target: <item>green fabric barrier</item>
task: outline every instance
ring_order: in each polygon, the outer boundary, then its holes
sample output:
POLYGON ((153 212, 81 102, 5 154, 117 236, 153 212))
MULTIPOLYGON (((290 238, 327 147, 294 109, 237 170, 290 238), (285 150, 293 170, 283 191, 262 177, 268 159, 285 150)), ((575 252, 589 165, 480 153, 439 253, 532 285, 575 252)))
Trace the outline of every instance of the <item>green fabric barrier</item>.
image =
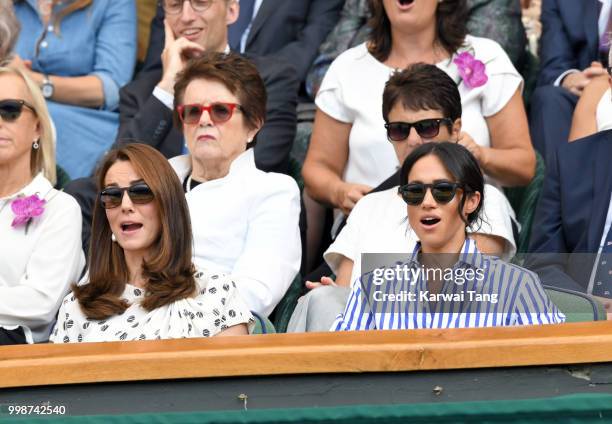
POLYGON ((151 423, 186 424, 215 423, 219 424, 242 423, 298 423, 302 424, 315 423, 357 424, 374 423, 396 424, 411 423, 553 423, 563 422, 584 423, 595 423, 610 422, 612 418, 612 394, 577 394, 563 397, 522 400, 416 404, 408 405, 365 405, 324 408, 313 408, 207 412, 150 414, 39 418, 6 418, 0 415, 0 423, 26 422, 31 423, 108 424, 147 424, 151 423))
POLYGON ((544 161, 540 154, 536 151, 536 171, 534 177, 528 186, 522 187, 504 188, 504 192, 515 212, 517 220, 521 225, 521 229, 517 243, 517 253, 523 253, 528 251, 532 225, 536 207, 544 180, 545 174, 545 168, 544 161))
POLYGON ((56 172, 57 180, 56 184, 54 188, 58 190, 62 190, 71 180, 70 176, 58 165, 56 165, 56 172))
POLYGON ((303 293, 303 285, 301 276, 299 273, 294 279, 287 291, 270 316, 270 319, 278 333, 285 333, 290 319, 299 298, 303 293))

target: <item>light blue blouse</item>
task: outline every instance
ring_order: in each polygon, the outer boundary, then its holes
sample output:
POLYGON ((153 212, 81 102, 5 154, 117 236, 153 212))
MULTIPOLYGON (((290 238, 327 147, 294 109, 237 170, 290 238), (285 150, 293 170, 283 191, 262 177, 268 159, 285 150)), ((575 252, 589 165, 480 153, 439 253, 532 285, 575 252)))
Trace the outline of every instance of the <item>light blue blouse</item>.
MULTIPOLYGON (((119 89, 131 80, 136 60, 137 44, 137 29, 136 6, 134 0, 95 0, 86 8, 73 12, 62 19, 57 35, 51 21, 45 29, 38 13, 37 0, 22 0, 15 3, 15 11, 22 27, 15 51, 25 60, 32 60, 32 70, 46 74, 68 77, 95 75, 102 81, 104 96, 104 105, 99 109, 87 108, 48 101, 50 111, 57 129, 58 141, 57 150, 58 162, 74 178, 87 175, 91 172, 95 163, 114 141, 118 127, 119 89)), ((54 7, 54 14, 69 5, 72 1, 64 1, 54 7)))

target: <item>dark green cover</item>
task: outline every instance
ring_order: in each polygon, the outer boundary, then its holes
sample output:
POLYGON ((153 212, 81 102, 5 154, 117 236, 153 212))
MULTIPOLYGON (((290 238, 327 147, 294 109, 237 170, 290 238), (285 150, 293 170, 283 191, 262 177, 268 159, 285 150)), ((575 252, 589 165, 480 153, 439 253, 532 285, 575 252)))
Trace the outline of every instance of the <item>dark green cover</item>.
POLYGON ((612 421, 612 394, 578 394, 553 398, 505 401, 441 403, 402 405, 387 405, 375 406, 365 405, 324 408, 314 408, 205 412, 72 417, 57 417, 44 419, 28 417, 22 419, 0 416, 0 423, 13 423, 17 422, 40 423, 129 424, 147 424, 152 423, 185 424, 216 423, 220 424, 239 423, 337 423, 345 424, 380 423, 390 424, 417 423, 553 423, 565 422, 584 423, 600 423, 612 421))

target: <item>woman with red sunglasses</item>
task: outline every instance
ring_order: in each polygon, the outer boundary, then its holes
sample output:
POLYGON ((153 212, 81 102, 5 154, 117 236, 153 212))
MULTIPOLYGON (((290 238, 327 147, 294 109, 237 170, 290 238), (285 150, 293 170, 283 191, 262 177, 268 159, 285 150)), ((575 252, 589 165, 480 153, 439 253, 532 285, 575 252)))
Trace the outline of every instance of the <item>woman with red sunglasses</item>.
POLYGON ((56 178, 55 151, 49 114, 41 91, 20 69, 0 68, 0 345, 43 342, 48 339, 50 329, 62 299, 71 283, 77 281, 85 263, 80 241, 81 225, 81 213, 77 203, 72 197, 53 188, 56 178))
POLYGON ((190 63, 178 77, 175 86, 175 124, 182 130, 189 154, 171 159, 171 163, 183 184, 193 224, 194 244, 194 264, 232 275, 251 311, 268 316, 280 300, 299 271, 301 260, 301 248, 299 228, 300 194, 297 185, 293 179, 285 175, 260 171, 256 168, 252 147, 257 133, 264 123, 266 107, 266 94, 264 84, 255 67, 250 61, 236 54, 208 53, 190 63))

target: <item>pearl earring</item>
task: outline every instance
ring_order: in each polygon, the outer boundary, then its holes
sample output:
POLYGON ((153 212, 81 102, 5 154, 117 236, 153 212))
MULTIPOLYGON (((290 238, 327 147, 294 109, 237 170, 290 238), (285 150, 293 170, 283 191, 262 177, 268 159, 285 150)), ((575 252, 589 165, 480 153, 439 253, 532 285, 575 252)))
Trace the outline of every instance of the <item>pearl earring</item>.
POLYGON ((33 148, 33 149, 37 150, 39 147, 38 139, 35 139, 32 146, 33 148))
POLYGON ((117 241, 116 238, 115 234, 113 233, 112 232, 111 238, 112 242, 116 242, 117 241))

